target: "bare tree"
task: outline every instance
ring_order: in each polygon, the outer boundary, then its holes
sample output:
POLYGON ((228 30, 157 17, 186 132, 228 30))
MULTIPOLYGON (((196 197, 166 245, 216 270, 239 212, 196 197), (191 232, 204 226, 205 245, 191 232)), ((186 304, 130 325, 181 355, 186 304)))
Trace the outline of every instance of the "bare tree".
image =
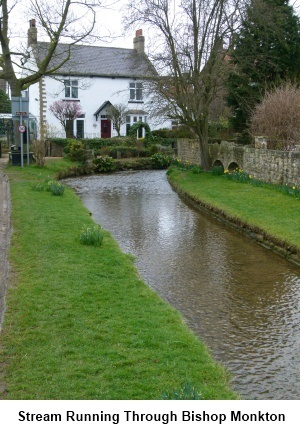
POLYGON ((77 118, 81 116, 82 112, 80 104, 76 101, 57 100, 51 105, 49 109, 53 115, 57 118, 64 129, 66 133, 66 137, 73 137, 73 121, 77 118))
POLYGON ((199 138, 202 167, 207 170, 210 166, 208 148, 208 121, 211 104, 220 91, 227 68, 225 43, 229 43, 230 34, 239 17, 238 1, 232 0, 182 0, 180 4, 170 0, 142 0, 138 2, 129 1, 125 22, 127 28, 138 23, 145 24, 157 34, 157 41, 151 43, 151 47, 156 46, 156 51, 150 57, 156 68, 158 75, 151 82, 152 108, 157 114, 178 120, 192 129, 199 138))
POLYGON ((120 130, 122 125, 125 124, 126 120, 126 114, 128 110, 128 107, 124 104, 118 103, 120 104, 115 104, 110 106, 108 109, 107 117, 113 122, 116 132, 117 130, 118 137, 120 137, 120 130))
POLYGON ((79 42, 85 41, 87 38, 92 36, 96 20, 95 16, 97 7, 101 5, 100 0, 62 0, 58 2, 49 0, 22 0, 22 5, 27 7, 27 12, 31 13, 39 26, 47 37, 48 43, 41 60, 37 65, 30 60, 35 53, 27 46, 20 45, 16 48, 12 47, 12 40, 11 36, 15 23, 11 18, 15 8, 20 5, 20 1, 0 0, 0 12, 1 16, 0 35, 1 52, 0 57, 0 77, 8 82, 11 90, 11 95, 17 97, 21 97, 21 91, 27 89, 30 85, 39 81, 42 76, 50 75, 61 67, 69 59, 71 47, 79 42), (62 55, 61 51, 54 64, 51 60, 56 56, 56 50, 58 43, 63 39, 68 41, 68 48, 62 55), (21 66, 23 72, 20 76, 17 69, 21 66))
POLYGON ((253 109, 250 126, 250 129, 253 136, 262 135, 267 137, 268 149, 292 149, 300 142, 300 90, 299 86, 288 82, 281 85, 266 93, 262 101, 253 109))

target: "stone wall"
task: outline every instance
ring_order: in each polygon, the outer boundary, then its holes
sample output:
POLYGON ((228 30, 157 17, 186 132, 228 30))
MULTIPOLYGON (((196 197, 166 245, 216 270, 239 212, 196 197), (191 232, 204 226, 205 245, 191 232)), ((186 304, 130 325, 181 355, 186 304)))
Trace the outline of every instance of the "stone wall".
POLYGON ((177 153, 178 159, 191 162, 195 164, 201 164, 199 147, 199 143, 198 140, 194 139, 177 139, 177 153))
MULTIPOLYGON (((298 146, 296 151, 290 151, 268 150, 261 146, 254 148, 246 146, 241 146, 228 142, 221 142, 221 144, 215 143, 209 146, 211 161, 212 166, 222 163, 224 170, 238 167, 255 177, 261 180, 272 183, 285 183, 289 185, 295 185, 300 187, 300 147, 298 146)), ((195 139, 178 139, 177 146, 178 156, 179 160, 188 161, 195 164, 200 164, 200 159, 199 142, 195 139)))
POLYGON ((300 152, 292 151, 283 151, 263 149, 245 148, 244 151, 244 170, 250 174, 264 181, 277 184, 281 183, 300 186, 300 152))

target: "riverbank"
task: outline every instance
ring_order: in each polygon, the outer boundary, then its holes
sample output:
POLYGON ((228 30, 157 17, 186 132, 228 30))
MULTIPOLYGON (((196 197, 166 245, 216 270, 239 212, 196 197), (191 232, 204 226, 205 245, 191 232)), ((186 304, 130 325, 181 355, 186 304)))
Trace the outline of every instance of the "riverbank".
POLYGON ((190 170, 183 170, 171 167, 168 172, 168 178, 171 185, 178 194, 200 209, 209 213, 213 216, 264 246, 300 267, 300 201, 292 196, 282 194, 278 189, 272 188, 256 187, 248 183, 237 183, 229 180, 224 176, 215 176, 210 173, 195 174, 190 170))
POLYGON ((227 375, 223 368, 214 362, 206 348, 186 326, 178 312, 169 306, 139 278, 131 256, 122 253, 115 241, 107 231, 101 247, 83 246, 79 239, 81 227, 94 225, 90 215, 74 192, 67 188, 62 196, 54 196, 37 185, 55 177, 59 171, 68 167, 66 160, 48 160, 45 168, 29 167, 10 167, 6 169, 11 188, 13 232, 10 251, 10 287, 7 293, 7 308, 1 336, 0 361, 5 383, 1 399, 160 399, 167 393, 177 391, 186 383, 200 394, 201 399, 233 399, 237 397, 229 388, 227 375))

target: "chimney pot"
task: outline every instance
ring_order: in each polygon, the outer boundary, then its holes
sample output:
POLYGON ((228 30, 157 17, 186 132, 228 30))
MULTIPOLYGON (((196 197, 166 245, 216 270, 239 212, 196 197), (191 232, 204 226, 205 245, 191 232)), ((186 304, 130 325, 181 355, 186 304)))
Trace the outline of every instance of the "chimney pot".
POLYGON ((144 54, 145 50, 145 38, 142 33, 142 29, 138 29, 140 30, 136 30, 135 38, 133 40, 133 45, 134 49, 139 53, 137 54, 144 54))
POLYGON ((37 45, 37 34, 36 21, 35 19, 31 19, 29 22, 28 37, 28 42, 27 40, 28 47, 37 45))

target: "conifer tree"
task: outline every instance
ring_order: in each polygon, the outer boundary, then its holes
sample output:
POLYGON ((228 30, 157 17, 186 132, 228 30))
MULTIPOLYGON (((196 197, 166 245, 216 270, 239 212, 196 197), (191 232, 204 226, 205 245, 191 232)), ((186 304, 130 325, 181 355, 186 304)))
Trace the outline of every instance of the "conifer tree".
POLYGON ((11 104, 10 100, 8 96, 4 91, 0 89, 0 113, 10 113, 11 111, 11 104))
POLYGON ((300 26, 298 17, 294 13, 293 7, 289 5, 287 0, 251 0, 247 8, 238 33, 234 35, 230 52, 231 64, 232 69, 227 82, 228 95, 227 102, 232 109, 232 125, 236 131, 243 132, 247 129, 250 116, 255 105, 261 101, 266 91, 285 81, 299 82, 300 72, 300 26))

